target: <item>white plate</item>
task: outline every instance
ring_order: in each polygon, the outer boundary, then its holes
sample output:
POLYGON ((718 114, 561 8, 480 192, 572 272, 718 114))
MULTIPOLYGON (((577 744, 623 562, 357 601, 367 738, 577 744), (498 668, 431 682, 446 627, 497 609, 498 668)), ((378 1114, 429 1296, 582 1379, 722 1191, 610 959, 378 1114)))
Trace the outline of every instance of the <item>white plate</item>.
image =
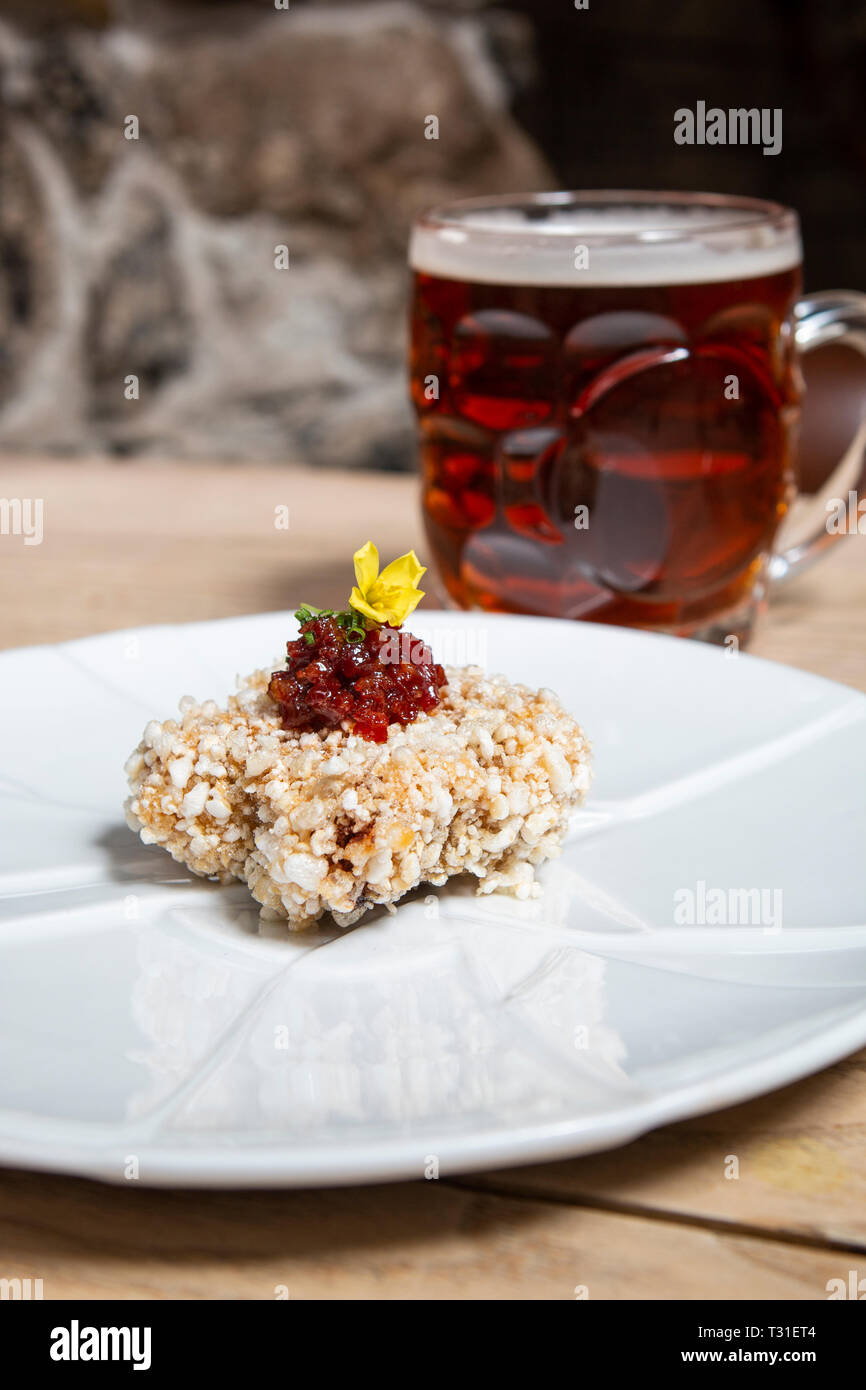
POLYGON ((0 655, 2 778, 0 911, 0 1161, 120 1180, 209 1185, 307 1185, 422 1176, 585 1153, 621 1143, 660 1123, 742 1100, 814 1071, 866 1043, 866 797, 866 698, 848 689, 779 666, 701 645, 609 628, 531 619, 428 613, 411 620, 442 660, 485 656, 489 670, 556 689, 593 738, 597 780, 560 861, 544 870, 545 895, 529 904, 448 887, 371 916, 351 931, 299 935, 261 934, 248 892, 198 881, 124 827, 122 765, 148 718, 172 715, 182 694, 222 697, 243 673, 280 655, 294 620, 281 614, 121 633, 0 655), (706 885, 704 922, 679 923, 690 891, 700 919, 699 883, 706 885), (728 922, 713 924, 710 906, 721 903, 728 922))

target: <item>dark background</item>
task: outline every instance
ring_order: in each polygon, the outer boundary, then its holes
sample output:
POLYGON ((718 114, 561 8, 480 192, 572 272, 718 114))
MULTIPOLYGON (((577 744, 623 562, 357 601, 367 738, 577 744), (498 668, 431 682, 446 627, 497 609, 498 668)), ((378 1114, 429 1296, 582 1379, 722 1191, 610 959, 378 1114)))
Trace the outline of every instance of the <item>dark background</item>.
POLYGON ((861 0, 679 0, 590 0, 589 11, 577 13, 563 0, 528 0, 505 6, 531 18, 539 69, 528 88, 515 98, 514 113, 544 149, 564 185, 694 189, 755 195, 784 202, 801 212, 805 241, 807 288, 866 288, 866 4, 861 0), (673 141, 673 111, 702 99, 708 106, 783 108, 783 146, 778 156, 764 156, 759 148, 730 146, 676 146, 673 141))
MULTIPOLYGON (((415 464, 414 428, 406 393, 406 246, 411 220, 421 209, 453 197, 565 187, 701 190, 748 194, 789 203, 803 218, 806 289, 866 287, 866 0, 590 0, 586 11, 567 0, 358 0, 351 4, 296 0, 280 13, 271 0, 0 0, 0 451, 272 461, 402 470, 415 464), (723 108, 782 108, 783 143, 776 157, 755 146, 680 146, 674 142, 674 112, 701 102, 723 108), (291 247, 291 271, 281 275, 273 264, 278 242, 291 247), (127 142, 122 129, 130 111, 141 118, 141 138, 127 142), (428 112, 441 119, 439 140, 423 137, 428 112), (141 396, 127 400, 122 385, 133 373, 141 396)), ((832 349, 809 360, 807 376, 828 372, 839 391, 809 394, 805 459, 841 447, 863 407, 862 366, 850 351, 832 349)))
MULTIPOLYGON (((508 79, 512 113, 545 154, 560 186, 694 189, 747 194, 779 200, 800 210, 808 252, 808 284, 866 289, 866 0, 589 0, 589 9, 577 12, 570 0, 420 0, 414 8, 446 17, 480 14, 491 16, 489 42, 508 79), (679 147, 673 143, 673 111, 701 100, 718 107, 783 108, 783 147, 779 156, 764 156, 760 149, 737 147, 679 147), (524 19, 532 44, 495 21, 503 13, 524 19)), ((241 30, 250 15, 272 13, 272 0, 7 0, 0 0, 0 11, 31 32, 60 34, 65 26, 136 22, 148 15, 162 16, 165 27, 192 28, 207 13, 211 29, 241 30)), ((344 8, 324 0, 291 0, 291 10, 344 8)), ((349 0, 350 8, 365 8, 369 0, 349 0)))

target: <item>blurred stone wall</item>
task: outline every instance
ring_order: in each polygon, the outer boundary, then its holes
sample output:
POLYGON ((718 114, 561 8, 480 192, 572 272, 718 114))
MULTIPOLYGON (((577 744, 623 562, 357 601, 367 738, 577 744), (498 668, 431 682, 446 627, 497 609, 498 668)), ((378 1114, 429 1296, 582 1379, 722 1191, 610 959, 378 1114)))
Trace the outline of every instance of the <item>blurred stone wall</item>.
POLYGON ((82 1, 64 7, 69 18, 12 5, 0 21, 0 450, 304 461, 319 465, 410 467, 414 453, 404 374, 407 232, 414 212, 451 196, 548 186, 552 178, 541 156, 507 114, 512 87, 532 65, 526 20, 470 4, 380 3, 345 5, 154 7, 82 1), (439 116, 440 139, 425 139, 425 116, 439 116), (275 266, 275 247, 288 247, 289 269, 275 266), (139 139, 126 139, 130 115, 137 117, 139 139))

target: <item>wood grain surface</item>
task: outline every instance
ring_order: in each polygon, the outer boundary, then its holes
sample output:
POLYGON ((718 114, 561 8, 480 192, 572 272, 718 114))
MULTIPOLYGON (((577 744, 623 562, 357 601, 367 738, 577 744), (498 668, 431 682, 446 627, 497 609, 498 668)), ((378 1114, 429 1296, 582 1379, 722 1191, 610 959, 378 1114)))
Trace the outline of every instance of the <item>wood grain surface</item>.
MULTIPOLYGON (((353 1298, 401 1299, 746 1298, 825 1299, 827 1280, 866 1272, 866 1051, 770 1096, 659 1130, 618 1151, 587 1158, 432 1182, 314 1192, 184 1192, 110 1187, 78 1179, 0 1170, 0 1277, 42 1277, 45 1297, 190 1299, 353 1298), (738 1157, 739 1179, 724 1176, 730 1155, 738 1157)), ((21 536, 0 536, 0 647, 47 642, 143 623, 186 621, 291 607, 304 598, 330 605, 345 598, 347 555, 368 536, 423 550, 415 481, 406 476, 318 474, 299 469, 28 459, 0 462, 0 495, 43 498, 43 544, 25 547, 21 536), (277 529, 277 508, 288 508, 289 529, 277 529)), ((825 561, 780 593, 762 624, 752 651, 866 690, 866 537, 846 538, 825 561)))

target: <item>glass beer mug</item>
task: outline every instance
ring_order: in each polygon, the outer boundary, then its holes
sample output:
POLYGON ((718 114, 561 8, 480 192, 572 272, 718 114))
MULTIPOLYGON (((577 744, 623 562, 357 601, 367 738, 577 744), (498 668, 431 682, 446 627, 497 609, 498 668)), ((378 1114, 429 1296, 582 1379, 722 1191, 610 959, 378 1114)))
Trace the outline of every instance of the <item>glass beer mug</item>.
POLYGON ((448 600, 454 606, 623 624, 723 642, 732 633, 745 642, 770 585, 803 568, 831 540, 823 510, 809 537, 787 550, 776 550, 777 533, 795 495, 797 427, 801 389, 798 355, 830 341, 866 349, 866 296, 836 291, 800 301, 802 256, 798 219, 792 210, 756 199, 685 193, 584 192, 461 201, 421 216, 412 232, 411 389, 419 426, 424 518, 429 548, 448 600))

